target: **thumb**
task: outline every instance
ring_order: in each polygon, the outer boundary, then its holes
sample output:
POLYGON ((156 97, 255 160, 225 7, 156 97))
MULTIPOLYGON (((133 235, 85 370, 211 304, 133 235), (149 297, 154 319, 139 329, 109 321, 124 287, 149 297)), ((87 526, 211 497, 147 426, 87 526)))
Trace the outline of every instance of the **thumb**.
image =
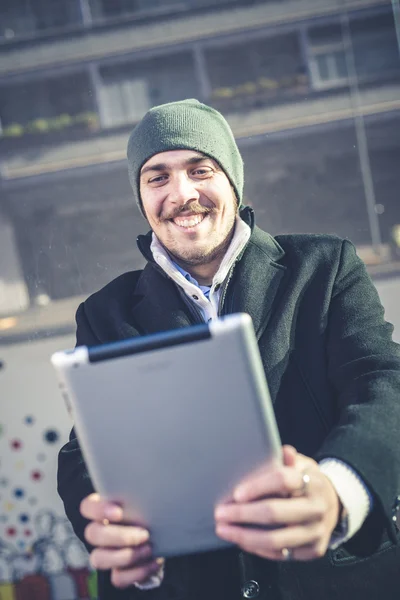
POLYGON ((282 449, 283 451, 283 461, 285 466, 294 466, 296 461, 297 455, 297 450, 292 446, 288 445, 284 445, 282 449))

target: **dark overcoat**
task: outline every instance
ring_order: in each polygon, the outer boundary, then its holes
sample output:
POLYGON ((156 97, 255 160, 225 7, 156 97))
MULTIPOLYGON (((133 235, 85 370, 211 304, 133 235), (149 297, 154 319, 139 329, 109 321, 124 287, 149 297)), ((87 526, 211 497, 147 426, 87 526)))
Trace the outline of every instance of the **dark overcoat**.
MULTIPOLYGON (((275 563, 231 549, 167 559, 163 585, 153 591, 117 590, 111 586, 108 572, 99 573, 100 599, 122 600, 144 598, 151 600, 232 600, 250 596, 258 588, 245 583, 255 579, 259 588, 258 597, 285 600, 392 600, 400 598, 400 538, 395 522, 400 499, 400 349, 391 339, 393 326, 385 322, 378 295, 351 243, 333 236, 319 235, 281 235, 274 238, 254 226, 252 210, 245 208, 240 215, 253 227, 250 241, 234 266, 222 291, 222 313, 247 312, 252 317, 283 443, 292 444, 301 452, 318 460, 331 456, 345 461, 360 475, 373 496, 373 509, 360 531, 348 543, 319 560, 307 562, 275 563)), ((151 236, 138 237, 138 245, 148 262, 143 270, 123 274, 86 300, 77 310, 77 344, 94 345, 194 324, 199 318, 182 292, 155 264, 150 251, 151 236)), ((85 523, 79 512, 80 501, 93 490, 74 431, 59 455, 58 488, 68 516, 78 536, 82 539, 85 523)), ((205 373, 203 384, 207 394, 213 392, 205 373)))

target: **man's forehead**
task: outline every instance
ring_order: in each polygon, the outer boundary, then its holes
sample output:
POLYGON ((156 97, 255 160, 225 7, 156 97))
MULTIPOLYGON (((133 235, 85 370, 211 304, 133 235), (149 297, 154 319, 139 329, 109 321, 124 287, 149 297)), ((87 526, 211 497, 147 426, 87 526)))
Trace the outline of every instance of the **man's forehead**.
POLYGON ((211 158, 198 151, 182 149, 183 150, 174 150, 161 152, 154 155, 144 163, 141 170, 146 169, 155 165, 163 164, 171 166, 175 166, 186 163, 186 162, 197 159, 202 160, 202 159, 207 160, 214 162, 211 158))

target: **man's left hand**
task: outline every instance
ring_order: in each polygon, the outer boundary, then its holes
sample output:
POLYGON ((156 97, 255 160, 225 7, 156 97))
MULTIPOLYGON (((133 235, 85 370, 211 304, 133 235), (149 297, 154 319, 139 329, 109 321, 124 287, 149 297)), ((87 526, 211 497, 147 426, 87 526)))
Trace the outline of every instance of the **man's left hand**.
POLYGON ((329 479, 324 475, 315 461, 299 453, 292 446, 283 446, 283 465, 259 470, 240 483, 234 491, 232 503, 217 506, 215 513, 217 535, 221 538, 237 545, 244 551, 273 560, 284 560, 288 558, 304 561, 321 557, 326 553, 332 533, 338 522, 341 504, 335 489, 329 479), (309 483, 304 487, 303 474, 309 475, 309 483))

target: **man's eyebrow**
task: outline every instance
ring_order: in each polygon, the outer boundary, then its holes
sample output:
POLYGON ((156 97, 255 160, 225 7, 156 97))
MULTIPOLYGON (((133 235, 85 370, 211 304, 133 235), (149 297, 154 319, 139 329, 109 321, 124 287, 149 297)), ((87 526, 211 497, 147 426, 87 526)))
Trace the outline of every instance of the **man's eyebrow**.
POLYGON ((162 171, 167 170, 168 166, 164 163, 158 163, 156 164, 143 167, 141 171, 141 175, 149 171, 162 171))
MULTIPOLYGON (((140 174, 142 175, 150 171, 159 171, 157 172, 168 170, 170 167, 165 163, 156 163, 156 164, 145 166, 142 169, 140 174)), ((186 160, 184 164, 189 165, 197 164, 205 160, 209 160, 213 162, 211 158, 207 156, 203 155, 198 155, 190 158, 186 160)))

